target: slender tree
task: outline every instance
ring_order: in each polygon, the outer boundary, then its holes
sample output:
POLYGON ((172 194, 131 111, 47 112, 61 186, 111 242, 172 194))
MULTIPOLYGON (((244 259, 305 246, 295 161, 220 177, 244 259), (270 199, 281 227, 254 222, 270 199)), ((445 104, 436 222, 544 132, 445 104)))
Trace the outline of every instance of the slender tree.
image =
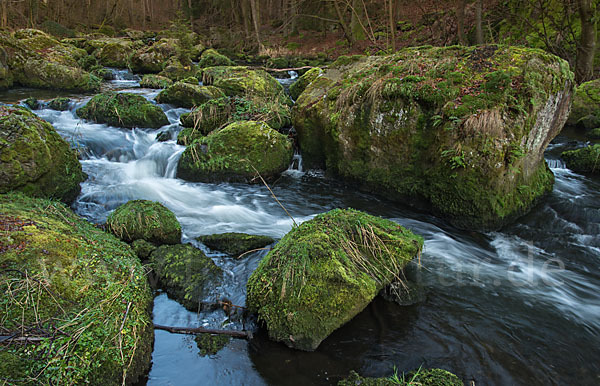
POLYGON ((597 16, 596 11, 598 6, 596 2, 592 0, 577 0, 579 10, 579 14, 581 22, 581 35, 577 51, 576 64, 575 69, 576 81, 580 83, 589 80, 593 77, 593 65, 597 42, 597 16))
POLYGON ((482 22, 483 4, 483 0, 477 0, 476 3, 476 44, 483 44, 484 42, 483 31, 482 22))

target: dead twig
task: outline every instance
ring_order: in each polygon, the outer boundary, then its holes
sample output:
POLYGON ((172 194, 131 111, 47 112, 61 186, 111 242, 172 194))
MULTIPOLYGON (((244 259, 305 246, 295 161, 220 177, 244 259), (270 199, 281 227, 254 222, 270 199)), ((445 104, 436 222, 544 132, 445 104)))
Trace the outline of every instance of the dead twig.
POLYGON ((203 333, 218 335, 225 335, 237 338, 247 339, 251 339, 253 335, 250 331, 243 331, 223 330, 198 328, 180 327, 165 326, 161 325, 154 324, 155 329, 167 331, 172 333, 183 334, 188 334, 193 335, 203 333))

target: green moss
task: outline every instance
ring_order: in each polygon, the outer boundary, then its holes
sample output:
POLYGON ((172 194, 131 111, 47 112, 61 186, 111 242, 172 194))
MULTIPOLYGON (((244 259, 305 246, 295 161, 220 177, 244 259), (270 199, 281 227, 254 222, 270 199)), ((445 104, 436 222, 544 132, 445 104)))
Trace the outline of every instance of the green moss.
POLYGON ((457 376, 445 370, 433 368, 434 369, 421 369, 401 375, 395 374, 388 378, 368 378, 362 377, 354 371, 350 373, 349 377, 339 382, 337 386, 353 386, 357 385, 370 386, 412 386, 416 385, 423 386, 463 386, 464 384, 457 376))
POLYGON ((198 347, 200 356, 211 356, 215 355, 231 341, 231 339, 229 336, 221 335, 203 334, 199 334, 194 339, 198 347))
POLYGON ((94 54, 102 65, 110 67, 123 68, 128 68, 130 65, 130 60, 133 50, 133 46, 132 41, 124 39, 114 39, 97 50, 94 54))
POLYGON ((0 233, 0 263, 3 269, 0 275, 0 289, 4 295, 0 300, 0 319, 4 332, 37 331, 44 340, 38 345, 5 344, 0 356, 0 371, 3 377, 24 384, 72 384, 117 385, 134 383, 143 375, 150 363, 152 349, 153 333, 150 311, 152 300, 144 269, 127 245, 78 217, 61 203, 31 198, 18 194, 0 195, 0 222, 4 230, 0 233))
POLYGON ((159 103, 168 103, 180 107, 185 107, 190 108, 201 104, 213 99, 224 97, 224 93, 218 88, 211 86, 204 86, 194 85, 184 82, 179 81, 159 93, 155 100, 159 103))
POLYGON ((580 173, 598 173, 600 170, 600 144, 595 144, 597 145, 588 146, 576 150, 566 151, 561 154, 561 158, 563 158, 568 168, 580 173))
POLYGON ((587 137, 591 139, 596 139, 594 140, 600 139, 600 127, 590 130, 587 134, 587 137))
POLYGON ((578 122, 587 117, 592 117, 600 121, 600 79, 596 79, 582 84, 578 86, 574 97, 570 114, 568 119, 567 124, 573 126, 578 124, 578 122))
POLYGON ((201 68, 219 66, 232 66, 235 64, 229 58, 219 53, 213 49, 206 49, 201 55, 198 65, 201 68))
POLYGON ((295 82, 290 86, 290 95, 294 100, 298 99, 299 95, 305 90, 308 85, 323 73, 323 70, 319 68, 312 68, 304 74, 295 82))
POLYGON ((177 55, 177 40, 163 38, 153 44, 153 45, 140 48, 131 56, 131 68, 134 72, 151 73, 157 73, 163 70, 168 59, 176 55, 177 55))
POLYGON ((107 229, 124 241, 131 242, 140 239, 150 242, 157 245, 166 244, 175 244, 180 243, 181 237, 181 226, 173 213, 163 205, 157 202, 142 200, 132 200, 118 207, 115 211, 111 213, 107 219, 107 229))
POLYGON ((196 74, 197 70, 196 66, 188 59, 183 60, 178 57, 171 57, 165 64, 164 69, 158 75, 163 76, 175 81, 183 80, 184 82, 196 85, 200 82, 196 81, 195 83, 191 82, 191 78, 196 74))
POLYGON ((68 28, 57 22, 49 20, 46 20, 40 25, 41 29, 50 34, 56 37, 61 38, 74 38, 76 35, 74 30, 68 28))
POLYGON ((106 92, 95 96, 83 107, 78 109, 76 112, 79 117, 99 123, 105 123, 112 126, 130 128, 136 127, 149 128, 158 128, 169 123, 168 119, 160 107, 148 101, 141 95, 130 93, 106 92))
POLYGON ((17 190, 35 197, 55 198, 69 204, 74 201, 80 191, 80 182, 84 180, 85 176, 75 154, 50 124, 25 109, 5 106, 0 106, 0 193, 5 193, 12 190, 17 190))
POLYGON ((293 109, 293 120, 305 164, 310 167, 326 167, 329 171, 356 183, 363 189, 377 192, 393 199, 432 207, 432 211, 463 227, 495 229, 524 213, 552 188, 553 178, 543 163, 543 151, 552 138, 560 131, 568 108, 568 101, 573 85, 573 75, 565 61, 539 50, 491 45, 476 47, 410 47, 389 56, 368 57, 341 67, 330 68, 306 87, 293 109))
POLYGON ((223 129, 213 133, 189 145, 180 158, 177 171, 177 177, 190 181, 235 181, 248 182, 255 181, 256 173, 253 167, 257 169, 264 179, 272 179, 288 168, 293 155, 292 145, 287 137, 275 131, 263 122, 247 121, 233 122, 223 129))
POLYGON ((216 286, 220 283, 222 271, 214 262, 201 251, 190 244, 164 245, 152 252, 150 259, 151 265, 158 276, 161 287, 165 289, 168 295, 178 301, 189 310, 195 312, 202 308, 201 303, 203 299, 209 292, 211 288, 216 286))
POLYGON ((224 233, 222 234, 216 234, 197 237, 196 240, 201 242, 211 249, 220 251, 236 257, 246 252, 264 247, 275 242, 275 240, 270 237, 266 236, 253 235, 242 233, 224 233))
POLYGON ((50 61, 33 59, 27 61, 20 72, 15 73, 15 81, 24 86, 36 88, 40 88, 57 89, 78 92, 90 92, 100 90, 101 79, 77 67, 73 67, 50 61))
POLYGON ((48 107, 51 109, 61 111, 65 111, 69 110, 71 101, 70 98, 66 97, 59 97, 52 100, 48 103, 48 107))
POLYGON ((247 96, 249 97, 227 97, 210 100, 200 105, 189 113, 182 114, 181 119, 181 125, 187 128, 193 128, 194 130, 184 130, 179 134, 182 136, 180 144, 189 144, 194 140, 188 135, 206 135, 214 130, 236 121, 258 120, 266 122, 273 129, 277 130, 291 125, 291 112, 289 107, 275 99, 247 96))
POLYGON ((250 310, 258 313, 258 318, 265 323, 271 339, 284 342, 288 346, 305 350, 313 350, 332 332, 351 319, 366 307, 382 288, 397 278, 404 266, 419 253, 423 244, 422 238, 393 222, 353 210, 341 210, 337 209, 318 216, 294 229, 285 236, 261 262, 247 282, 247 304, 250 310))
POLYGON ((167 88, 173 84, 172 80, 166 77, 150 74, 146 74, 148 75, 144 75, 140 83, 140 87, 156 89, 163 89, 167 88))
POLYGON ((153 251, 157 249, 157 246, 145 240, 141 239, 137 239, 131 243, 131 247, 134 252, 140 260, 144 260, 148 259, 150 255, 153 251))
POLYGON ((238 66, 233 67, 212 67, 201 70, 201 78, 204 85, 213 85, 221 89, 228 96, 239 96, 249 98, 270 98, 284 104, 291 104, 291 102, 284 92, 283 87, 279 82, 265 71, 261 70, 254 70, 246 67, 238 66))

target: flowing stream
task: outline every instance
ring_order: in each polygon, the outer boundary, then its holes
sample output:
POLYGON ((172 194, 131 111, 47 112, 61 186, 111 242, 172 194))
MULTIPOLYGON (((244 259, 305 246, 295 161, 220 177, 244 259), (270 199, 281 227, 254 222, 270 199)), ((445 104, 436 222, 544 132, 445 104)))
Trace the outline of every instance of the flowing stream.
MULTIPOLYGON (((364 376, 390 376, 395 366, 401 372, 423 367, 442 367, 457 374, 466 384, 485 385, 600 384, 600 180, 573 173, 557 158, 561 151, 582 145, 568 137, 560 135, 550 146, 545 155, 557 179, 552 194, 526 216, 499 232, 482 233, 458 230, 439 219, 368 194, 358 193, 354 187, 326 178, 322 172, 301 170, 301 155, 296 155, 293 166, 271 188, 298 223, 331 209, 351 207, 394 220, 426 238, 420 263, 411 267, 410 274, 425 290, 425 299, 416 305, 403 307, 378 298, 349 323, 332 334, 314 353, 299 352, 268 340, 264 331, 259 331, 251 341, 233 340, 215 355, 201 356, 192 337, 156 331, 152 367, 145 382, 149 385, 265 385, 334 384, 354 369, 364 376)), ((193 239, 200 235, 233 231, 281 237, 291 229, 292 222, 262 185, 189 183, 175 178, 177 161, 184 149, 173 140, 157 143, 155 136, 166 129, 176 138, 179 116, 188 110, 161 104, 171 123, 160 129, 121 129, 83 121, 75 116, 75 109, 85 104, 90 96, 72 95, 74 103, 69 111, 60 112, 43 108, 34 112, 54 125, 61 135, 81 151, 83 170, 89 175, 73 208, 77 213, 93 222, 102 223, 113 209, 131 199, 159 200, 175 213, 183 228, 183 242, 192 242, 209 254, 224 271, 224 284, 210 296, 229 298, 236 305, 245 305, 245 282, 266 252, 255 252, 239 261, 207 249, 193 239)), ((163 325, 239 329, 245 328, 240 318, 228 317, 220 310, 191 313, 159 291, 154 301, 153 322, 163 325)), ((138 88, 137 78, 120 70, 108 87, 138 93, 152 101, 158 91, 138 88)), ((58 93, 17 90, 2 94, 0 100, 13 101, 32 95, 49 100, 58 93)))

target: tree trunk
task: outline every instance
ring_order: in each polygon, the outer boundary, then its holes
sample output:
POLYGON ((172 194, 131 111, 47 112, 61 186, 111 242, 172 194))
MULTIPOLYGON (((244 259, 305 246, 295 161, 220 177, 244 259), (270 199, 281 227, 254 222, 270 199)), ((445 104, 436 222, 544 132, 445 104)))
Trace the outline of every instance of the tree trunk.
POLYGON ((596 17, 592 4, 593 0, 578 0, 579 13, 581 22, 581 35, 579 45, 577 49, 576 66, 575 70, 576 80, 579 84, 593 78, 593 68, 594 56, 596 49, 597 40, 596 23, 596 17))
POLYGON ((361 19, 363 19, 364 14, 362 0, 353 0, 351 8, 352 14, 350 29, 351 29, 352 39, 355 41, 360 40, 364 40, 366 37, 365 33, 361 19))
POLYGON ((8 27, 8 9, 7 4, 8 0, 0 0, 2 4, 1 12, 2 12, 1 22, 1 26, 4 28, 8 27))
POLYGON ((260 34, 259 30, 260 22, 260 13, 259 4, 257 0, 250 0, 250 3, 253 23, 256 40, 258 44, 259 48, 259 52, 263 50, 264 48, 260 39, 260 34))
POLYGON ((483 33, 482 20, 483 4, 483 0, 477 0, 476 5, 476 44, 480 45, 484 43, 483 33))
POLYGON ((338 19, 344 33, 344 34, 350 45, 354 45, 354 40, 350 30, 342 12, 339 6, 338 0, 333 0, 333 4, 335 8, 338 19))
POLYGON ((240 0, 242 13, 244 30, 246 38, 250 38, 250 28, 251 16, 250 12, 248 8, 249 4, 248 3, 249 0, 240 0))
POLYGON ((392 52, 396 52, 396 46, 395 37, 396 25, 394 15, 394 0, 389 0, 389 26, 390 30, 391 48, 392 52))
POLYGON ((462 45, 467 45, 466 38, 464 32, 464 24, 465 12, 466 4, 467 0, 459 0, 458 5, 456 10, 457 24, 457 31, 459 43, 462 45))

